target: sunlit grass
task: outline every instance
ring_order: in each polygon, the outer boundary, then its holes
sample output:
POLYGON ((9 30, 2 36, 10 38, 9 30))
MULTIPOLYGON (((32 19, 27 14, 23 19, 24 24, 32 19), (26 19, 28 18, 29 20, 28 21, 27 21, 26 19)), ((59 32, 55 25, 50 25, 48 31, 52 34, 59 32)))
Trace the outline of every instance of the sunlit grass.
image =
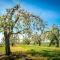
POLYGON ((0 47, 0 55, 3 54, 5 54, 5 47, 0 47))
MULTIPOLYGON (((34 49, 32 50, 39 51, 45 50, 54 51, 60 51, 60 48, 54 47, 48 47, 35 45, 17 45, 19 46, 15 46, 11 47, 13 46, 10 47, 12 52, 22 52, 20 51, 24 52, 28 51, 34 49)), ((0 47, 0 54, 5 53, 5 47, 0 47)))
POLYGON ((20 51, 24 52, 29 50, 33 50, 32 49, 36 51, 48 50, 51 51, 60 51, 60 48, 54 47, 47 47, 43 46, 31 45, 19 45, 21 46, 17 46, 11 47, 11 51, 14 52, 20 51))
MULTIPOLYGON (((51 59, 52 57, 56 58, 56 57, 60 59, 59 56, 60 58, 60 48, 54 47, 48 47, 35 45, 18 45, 20 46, 11 47, 11 51, 14 52, 19 52, 17 53, 22 52, 24 53, 22 54, 26 54, 26 52, 29 54, 27 54, 30 58, 38 60, 37 59, 39 60, 40 59, 46 59, 47 60, 48 58, 51 59), (40 56, 41 56, 41 57, 40 58, 40 56)), ((21 60, 23 60, 22 58, 21 60)))

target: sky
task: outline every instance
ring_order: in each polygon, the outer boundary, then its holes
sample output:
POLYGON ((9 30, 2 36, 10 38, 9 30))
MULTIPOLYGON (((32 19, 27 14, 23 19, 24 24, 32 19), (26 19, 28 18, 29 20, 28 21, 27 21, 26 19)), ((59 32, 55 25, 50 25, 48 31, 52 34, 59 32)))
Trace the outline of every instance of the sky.
POLYGON ((6 8, 9 8, 15 6, 18 2, 21 6, 21 7, 29 12, 31 12, 33 14, 40 16, 41 19, 45 20, 48 24, 48 26, 51 26, 52 24, 56 24, 60 26, 60 0, 0 0, 0 14, 1 14, 5 13, 2 11, 5 11, 6 8))
POLYGON ((10 8, 14 6, 18 3, 20 4, 22 8, 33 14, 40 16, 40 18, 47 22, 48 26, 49 27, 53 25, 51 24, 58 24, 56 25, 60 26, 60 0, 0 0, 0 15, 4 13, 5 13, 5 9, 8 8, 10 8))

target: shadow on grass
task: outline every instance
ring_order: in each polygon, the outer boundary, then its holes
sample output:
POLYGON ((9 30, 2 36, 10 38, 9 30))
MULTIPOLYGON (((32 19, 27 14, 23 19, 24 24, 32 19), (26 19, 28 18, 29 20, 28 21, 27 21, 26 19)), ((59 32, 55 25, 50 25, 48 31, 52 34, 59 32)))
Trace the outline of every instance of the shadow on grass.
POLYGON ((50 51, 48 50, 36 51, 32 49, 28 52, 28 54, 32 54, 31 55, 36 57, 41 56, 49 58, 47 59, 50 60, 60 60, 60 51, 50 51))
POLYGON ((45 57, 49 58, 45 60, 60 60, 60 52, 56 51, 42 50, 44 51, 36 51, 33 49, 32 49, 26 52, 17 52, 13 53, 9 56, 3 55, 0 57, 0 60, 17 60, 21 58, 24 58, 22 60, 41 60, 41 57, 43 57, 43 60, 45 59, 45 57), (30 56, 29 57, 29 55, 30 55, 30 56), (33 57, 34 57, 34 58, 33 59, 33 57), (39 59, 38 58, 39 56, 39 59))
POLYGON ((23 55, 19 54, 15 53, 17 54, 12 54, 8 56, 6 55, 2 55, 0 56, 0 60, 15 60, 21 58, 22 56, 23 55))

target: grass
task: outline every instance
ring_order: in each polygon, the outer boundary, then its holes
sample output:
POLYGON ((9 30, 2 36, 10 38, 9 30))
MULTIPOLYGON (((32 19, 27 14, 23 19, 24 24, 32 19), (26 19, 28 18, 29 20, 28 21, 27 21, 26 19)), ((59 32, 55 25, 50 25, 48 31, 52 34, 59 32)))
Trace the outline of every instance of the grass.
MULTIPOLYGON (((11 47, 11 51, 14 52, 27 54, 29 57, 34 57, 32 56, 39 57, 40 56, 52 58, 52 57, 57 58, 59 58, 60 60, 59 56, 60 58, 60 48, 54 47, 48 47, 35 45, 19 45, 11 47)), ((0 47, 0 54, 4 53, 5 51, 4 47, 0 47)))
MULTIPOLYGON (((47 50, 54 51, 60 51, 60 48, 54 47, 48 47, 44 46, 32 45, 18 45, 16 46, 10 47, 12 52, 19 51, 25 51, 33 49, 37 51, 47 50)), ((0 53, 3 52, 5 52, 5 47, 0 47, 0 53)))
POLYGON ((5 48, 4 47, 0 47, 0 55, 5 53, 5 48))
POLYGON ((60 48, 54 47, 48 47, 35 45, 19 45, 21 46, 17 46, 23 48, 27 50, 29 50, 33 49, 37 51, 47 50, 54 51, 60 51, 60 48))
POLYGON ((18 52, 19 53, 20 52, 25 54, 26 52, 29 57, 35 56, 36 57, 40 57, 40 56, 52 58, 52 57, 59 58, 60 60, 59 56, 60 58, 60 48, 54 47, 48 47, 35 45, 22 45, 15 47, 11 47, 11 51, 14 52, 18 52))
MULTIPOLYGON (((41 51, 45 50, 54 51, 58 51, 59 53, 60 49, 60 48, 54 47, 48 47, 35 45, 17 45, 19 46, 15 46, 11 47, 11 51, 14 52, 22 51, 23 52, 30 50, 41 51)), ((0 47, 0 54, 5 52, 5 48, 4 47, 0 47)))

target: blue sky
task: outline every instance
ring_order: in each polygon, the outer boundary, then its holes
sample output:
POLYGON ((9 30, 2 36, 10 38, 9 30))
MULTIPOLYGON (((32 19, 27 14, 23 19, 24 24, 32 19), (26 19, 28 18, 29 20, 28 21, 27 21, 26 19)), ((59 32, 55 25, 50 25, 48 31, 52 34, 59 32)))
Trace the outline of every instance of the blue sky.
MULTIPOLYGON (((51 26, 52 24, 56 24, 60 26, 60 0, 19 0, 19 4, 21 4, 22 8, 23 8, 29 12, 30 12, 41 17, 41 19, 42 19, 48 23, 48 26, 51 26)), ((0 0, 0 14, 3 14, 6 8, 9 8, 15 6, 18 0, 0 0)))

